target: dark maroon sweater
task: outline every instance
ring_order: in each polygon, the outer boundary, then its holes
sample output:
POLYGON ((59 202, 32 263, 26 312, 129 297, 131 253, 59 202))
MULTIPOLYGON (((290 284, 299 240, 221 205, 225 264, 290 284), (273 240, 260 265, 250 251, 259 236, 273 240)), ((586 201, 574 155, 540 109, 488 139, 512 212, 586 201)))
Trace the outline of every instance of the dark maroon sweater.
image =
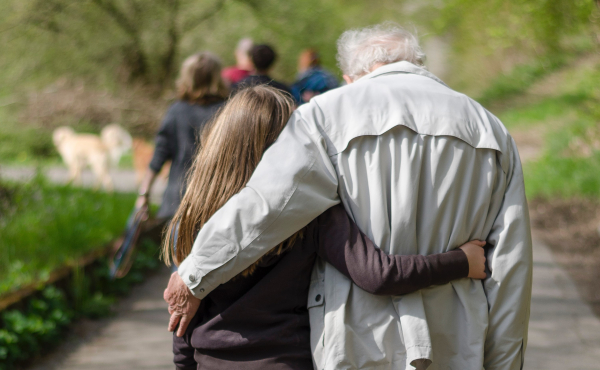
POLYGON ((307 301, 311 272, 317 255, 324 259, 353 281, 359 287, 373 294, 388 295, 399 295, 406 294, 434 285, 444 284, 455 279, 467 277, 469 268, 466 256, 460 249, 428 256, 416 255, 403 256, 389 255, 377 248, 349 217, 342 206, 338 205, 329 209, 307 226, 303 237, 288 252, 265 260, 253 274, 245 278, 237 277, 217 288, 202 300, 200 308, 182 338, 174 336, 174 361, 178 369, 279 370, 289 369, 306 370, 313 369, 310 345, 310 331, 307 301))

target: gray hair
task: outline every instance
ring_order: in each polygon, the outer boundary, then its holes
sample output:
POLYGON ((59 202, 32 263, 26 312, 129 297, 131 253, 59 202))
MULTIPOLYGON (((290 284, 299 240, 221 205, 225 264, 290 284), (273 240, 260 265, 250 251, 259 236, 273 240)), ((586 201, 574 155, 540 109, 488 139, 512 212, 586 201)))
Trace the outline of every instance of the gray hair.
POLYGON ((236 51, 245 52, 243 53, 248 53, 253 46, 253 40, 250 38, 242 38, 238 43, 236 49, 236 51))
POLYGON ((419 66, 423 66, 425 55, 420 46, 417 37, 393 22, 384 22, 386 23, 360 29, 354 29, 346 31, 341 35, 337 42, 338 52, 337 56, 338 64, 343 73, 355 79, 371 72, 374 65, 379 63, 388 64, 400 61, 407 61, 419 66))

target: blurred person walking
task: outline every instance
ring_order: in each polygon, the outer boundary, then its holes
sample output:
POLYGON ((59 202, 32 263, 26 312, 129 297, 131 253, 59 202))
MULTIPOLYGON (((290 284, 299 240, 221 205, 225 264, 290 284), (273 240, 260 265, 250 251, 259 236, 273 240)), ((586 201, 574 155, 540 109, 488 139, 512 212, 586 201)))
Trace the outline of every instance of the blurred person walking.
POLYGON ((323 260, 317 261, 307 299, 319 298, 319 304, 309 308, 312 350, 317 369, 459 369, 522 370, 527 341, 532 279, 532 244, 522 168, 515 142, 501 122, 474 100, 451 89, 423 66, 424 55, 415 36, 397 25, 387 24, 344 32, 338 41, 338 60, 348 85, 315 97, 295 111, 279 137, 266 151, 246 187, 224 204, 202 227, 187 258, 180 263, 178 273, 173 274, 165 294, 168 304, 179 309, 172 312, 171 323, 184 319, 182 331, 204 297, 262 257, 275 244, 280 243, 333 205, 341 203, 362 231, 385 252, 403 255, 412 254, 431 255, 473 239, 486 240, 489 272, 485 280, 461 279, 398 297, 380 297, 360 289, 352 281, 323 260))
POLYGON ((234 53, 236 61, 236 65, 224 68, 222 71, 221 75, 225 82, 230 86, 240 81, 251 74, 254 68, 250 55, 250 51, 253 46, 253 40, 249 38, 244 38, 239 41, 234 53))
POLYGON ((291 95, 291 91, 287 85, 271 78, 269 74, 277 58, 277 56, 274 50, 270 45, 262 44, 253 46, 250 51, 250 55, 254 68, 254 73, 233 85, 232 89, 234 92, 244 87, 260 85, 268 85, 280 90, 291 95))
POLYGON ((160 232, 164 225, 175 213, 180 203, 182 195, 186 190, 185 175, 191 164, 199 143, 198 139, 201 132, 216 112, 223 104, 229 92, 221 77, 221 63, 219 58, 211 52, 201 52, 187 58, 182 65, 179 78, 176 83, 177 93, 177 101, 170 106, 157 133, 154 152, 152 159, 140 185, 138 199, 135 205, 140 206, 148 203, 150 191, 156 177, 167 160, 172 160, 168 182, 157 217, 160 221, 160 232))
POLYGON ((339 83, 335 76, 322 68, 320 57, 317 51, 313 49, 306 49, 300 54, 298 62, 298 72, 297 80, 291 87, 292 94, 298 105, 306 103, 313 97, 335 88, 339 86, 339 83))

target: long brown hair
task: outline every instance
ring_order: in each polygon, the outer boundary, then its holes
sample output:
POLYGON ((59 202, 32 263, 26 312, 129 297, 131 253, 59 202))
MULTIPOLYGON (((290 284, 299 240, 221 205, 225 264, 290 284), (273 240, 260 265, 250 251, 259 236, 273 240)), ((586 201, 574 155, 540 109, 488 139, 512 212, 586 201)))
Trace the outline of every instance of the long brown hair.
MULTIPOLYGON (((275 141, 286 124, 294 108, 294 104, 291 98, 275 89, 264 85, 260 85, 246 88, 236 93, 217 115, 208 128, 203 131, 201 138, 201 147, 196 155, 187 179, 187 190, 175 215, 168 226, 162 252, 165 261, 169 266, 172 258, 177 266, 190 254, 195 237, 198 232, 213 214, 246 185, 267 148, 275 141)), ((298 232, 289 239, 273 249, 267 255, 282 253, 292 246, 294 242, 302 233, 298 232)), ((241 274, 245 276, 253 272, 260 259, 241 274)))
POLYGON ((221 76, 222 65, 220 59, 214 54, 210 52, 200 52, 185 59, 182 65, 179 78, 176 83, 178 99, 192 103, 203 104, 209 104, 214 102, 223 100, 228 96, 229 92, 221 76))

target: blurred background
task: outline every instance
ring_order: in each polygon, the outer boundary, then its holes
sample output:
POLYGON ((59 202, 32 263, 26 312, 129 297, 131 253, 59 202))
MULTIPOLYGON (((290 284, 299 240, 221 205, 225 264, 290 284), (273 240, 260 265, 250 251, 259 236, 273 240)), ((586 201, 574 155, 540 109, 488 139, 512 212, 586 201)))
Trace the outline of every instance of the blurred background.
MULTIPOLYGON (((77 132, 97 134, 108 124, 117 123, 146 145, 140 150, 152 151, 152 140, 169 104, 175 99, 174 83, 183 59, 201 50, 211 50, 220 56, 225 66, 235 65, 234 50, 239 40, 245 37, 274 46, 278 56, 272 77, 291 84, 296 78, 298 57, 304 48, 318 49, 324 67, 342 80, 335 58, 337 38, 344 30, 393 20, 418 34, 427 55, 427 67, 451 87, 474 98, 500 118, 517 141, 524 166, 526 186, 536 241, 551 253, 549 260, 568 282, 563 288, 575 292, 576 307, 582 307, 591 323, 600 315, 600 144, 600 0, 226 0, 2 0, 0 8, 0 369, 36 364, 43 349, 90 318, 125 315, 138 301, 159 295, 166 281, 149 278, 159 265, 156 243, 140 247, 132 272, 117 284, 109 281, 105 247, 122 232, 137 191, 135 149, 126 153, 112 172, 116 193, 65 184, 66 169, 53 143, 52 131, 61 126, 70 126, 77 132), (142 298, 130 298, 132 285, 150 281, 159 286, 142 298), (119 308, 120 297, 128 297, 129 308, 119 308)), ((593 349, 600 352, 600 339, 594 336, 593 349)), ((83 334, 71 342, 85 343, 83 334)), ((78 357, 75 367, 86 368, 78 357)))

